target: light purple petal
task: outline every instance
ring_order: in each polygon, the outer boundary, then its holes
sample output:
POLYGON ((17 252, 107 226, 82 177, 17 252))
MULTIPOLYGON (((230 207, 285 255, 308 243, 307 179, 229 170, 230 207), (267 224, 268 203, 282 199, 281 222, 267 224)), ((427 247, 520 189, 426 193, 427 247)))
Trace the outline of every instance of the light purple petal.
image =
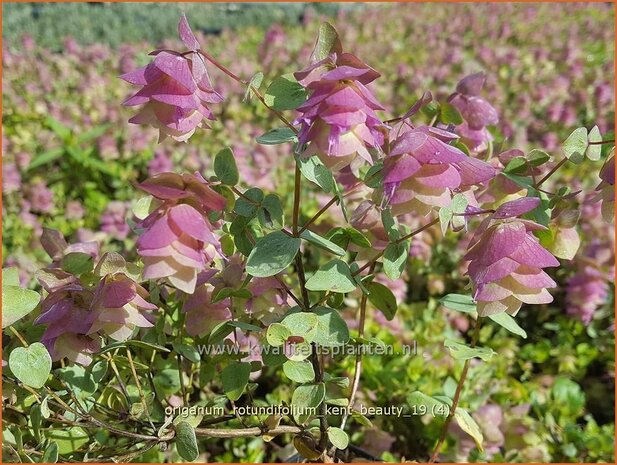
POLYGON ((494 214, 491 216, 495 219, 502 219, 516 217, 535 209, 540 203, 540 199, 536 197, 527 197, 507 202, 498 207, 494 214))
POLYGON ((189 25, 186 17, 184 13, 183 13, 179 22, 178 27, 178 31, 180 38, 186 47, 191 50, 199 50, 200 46, 194 34, 189 25))

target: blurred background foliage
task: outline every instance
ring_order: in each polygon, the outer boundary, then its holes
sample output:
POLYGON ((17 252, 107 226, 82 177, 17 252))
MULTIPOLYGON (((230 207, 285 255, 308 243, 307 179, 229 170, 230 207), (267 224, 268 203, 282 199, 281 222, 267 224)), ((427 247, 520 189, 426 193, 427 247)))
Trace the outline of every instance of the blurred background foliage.
POLYGON ((13 41, 21 39, 22 31, 29 31, 37 43, 51 50, 61 50, 67 34, 73 37, 81 44, 105 44, 116 48, 122 44, 145 41, 155 43, 170 37, 170 31, 176 30, 179 13, 184 12, 190 17, 193 29, 210 34, 220 33, 224 29, 239 29, 251 26, 266 27, 273 23, 293 25, 299 22, 308 8, 319 14, 332 16, 341 11, 361 9, 364 4, 294 2, 290 3, 212 3, 208 4, 180 2, 176 3, 150 4, 146 9, 141 3, 79 3, 75 4, 33 3, 8 3, 3 10, 3 40, 13 41))

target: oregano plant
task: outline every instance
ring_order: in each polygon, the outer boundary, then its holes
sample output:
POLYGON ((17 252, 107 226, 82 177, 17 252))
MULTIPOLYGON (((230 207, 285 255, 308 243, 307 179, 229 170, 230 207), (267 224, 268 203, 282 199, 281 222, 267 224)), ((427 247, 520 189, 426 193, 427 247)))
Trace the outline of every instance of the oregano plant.
MULTIPOLYGON (((526 152, 494 139, 491 128, 499 122, 499 112, 484 95, 485 74, 481 71, 462 78, 450 95, 435 99, 429 90, 401 116, 391 115, 377 98, 373 84, 383 78, 377 68, 379 57, 357 57, 328 22, 320 27, 309 62, 269 81, 259 69, 244 77, 203 48, 183 15, 177 29, 184 48, 153 50, 146 65, 121 76, 136 91, 122 103, 137 110, 128 123, 156 127, 161 144, 192 143, 192 136, 217 124, 219 104, 225 100, 210 72, 241 85, 245 103, 271 113, 275 123, 250 143, 280 146, 294 188, 286 193, 268 192, 246 183, 233 149, 223 145, 212 157, 211 172, 161 172, 137 182, 130 223, 134 252, 101 251, 91 242, 68 244, 60 232, 46 228, 40 240, 52 263, 36 273, 41 293, 21 288, 14 269, 3 270, 3 326, 17 338, 3 375, 5 395, 26 395, 36 408, 24 424, 32 433, 13 428, 8 432, 21 447, 29 434, 39 438, 47 424, 51 431, 36 457, 51 462, 67 458, 107 460, 106 444, 116 451, 113 461, 128 461, 173 448, 181 461, 194 461, 203 456, 204 439, 256 438, 288 451, 290 461, 338 462, 377 459, 358 445, 354 431, 371 429, 370 399, 362 391, 364 359, 387 351, 386 343, 366 329, 370 312, 380 312, 387 322, 395 318, 400 300, 389 284, 420 263, 410 258, 420 236, 432 234, 434 247, 451 248, 464 265, 465 291, 442 292, 436 310, 459 313, 468 327, 463 338, 444 333, 440 343, 451 367, 446 390, 410 385, 403 407, 409 417, 429 415, 425 426, 434 433, 429 455, 415 459, 439 462, 454 424, 483 451, 485 440, 482 427, 466 403, 468 370, 502 356, 482 329, 491 326, 525 339, 528 335, 515 318, 524 305, 533 308, 552 302, 560 262, 576 257, 581 241, 576 228, 575 200, 590 193, 607 221, 614 217, 614 140, 605 140, 597 126, 575 128, 559 149, 550 153, 538 147, 526 152), (595 192, 576 191, 551 179, 562 167, 575 164, 593 165, 601 178, 595 192), (27 340, 14 325, 37 308, 38 340, 27 340), (272 383, 259 383, 264 375, 285 387, 282 394, 271 396, 272 383), (450 237, 459 237, 465 250, 455 250, 450 237), (332 228, 321 220, 329 214, 338 219, 332 228)), ((17 446, 23 462, 27 454, 17 446)))

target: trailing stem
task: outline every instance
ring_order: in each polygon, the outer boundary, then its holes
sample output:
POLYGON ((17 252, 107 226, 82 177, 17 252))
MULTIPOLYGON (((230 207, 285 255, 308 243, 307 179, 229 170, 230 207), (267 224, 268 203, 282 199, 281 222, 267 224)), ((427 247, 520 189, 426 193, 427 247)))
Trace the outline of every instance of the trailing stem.
MULTIPOLYGON (((468 373, 470 363, 470 359, 466 359, 462 372, 458 382, 449 413, 442 428, 440 437, 436 445, 432 455, 428 463, 433 463, 436 461, 445 440, 449 426, 455 414, 463 387, 468 373)), ((477 317, 476 323, 471 343, 471 347, 474 348, 478 341, 479 337, 481 317, 477 317)))

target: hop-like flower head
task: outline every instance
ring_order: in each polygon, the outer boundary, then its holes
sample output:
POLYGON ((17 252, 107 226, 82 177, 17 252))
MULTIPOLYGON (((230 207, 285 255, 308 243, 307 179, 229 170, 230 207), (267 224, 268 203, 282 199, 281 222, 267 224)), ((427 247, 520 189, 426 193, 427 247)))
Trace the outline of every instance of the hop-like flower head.
POLYGON ((208 212, 221 211, 225 207, 226 199, 210 188, 206 180, 198 173, 194 175, 187 174, 163 173, 151 178, 137 186, 160 200, 161 204, 138 224, 145 231, 138 240, 137 245, 138 252, 142 257, 145 266, 143 274, 144 279, 165 278, 171 285, 189 294, 194 292, 198 275, 219 253, 220 246, 218 238, 214 232, 215 228, 207 217, 208 212))
POLYGON ((206 104, 222 102, 223 98, 212 86, 203 58, 198 51, 200 47, 183 14, 179 24, 179 35, 189 52, 183 53, 166 50, 158 50, 151 53, 155 58, 151 63, 144 67, 120 76, 124 81, 143 87, 134 95, 126 100, 123 104, 129 106, 144 105, 141 109, 129 122, 137 124, 147 124, 159 129, 159 142, 169 136, 178 141, 187 141, 198 127, 210 128, 204 119, 215 119, 206 104))
POLYGON ((554 299, 546 289, 556 287, 556 283, 544 272, 542 268, 559 266, 559 262, 555 257, 540 245, 539 241, 533 234, 534 230, 544 229, 544 227, 531 221, 518 218, 522 214, 532 210, 539 205, 539 198, 524 198, 505 203, 497 209, 495 213, 485 219, 472 239, 465 259, 469 260, 468 273, 472 281, 479 317, 504 312, 515 315, 523 303, 532 304, 550 303, 554 299))
POLYGON ((154 325, 143 315, 146 310, 156 310, 157 306, 150 303, 144 299, 149 296, 146 290, 123 273, 106 275, 101 281, 95 291, 91 307, 93 323, 88 332, 90 334, 101 332, 118 341, 126 341, 131 335, 136 327, 148 328, 154 325))
POLYGON ((92 323, 92 315, 89 311, 93 296, 91 291, 81 286, 72 276, 58 269, 55 276, 73 282, 64 286, 56 287, 52 285, 47 280, 39 278, 44 288, 50 292, 41 305, 42 311, 40 316, 35 320, 35 324, 46 324, 47 326, 41 340, 48 350, 53 360, 59 360, 65 357, 74 362, 84 365, 89 365, 92 361, 92 354, 100 350, 100 338, 95 334, 91 336, 87 334, 92 323))
POLYGON ((295 77, 312 92, 308 100, 296 110, 303 114, 295 121, 301 125, 299 136, 299 145, 309 144, 302 156, 307 157, 317 155, 324 164, 332 170, 337 171, 360 159, 372 164, 373 160, 367 148, 379 148, 384 142, 383 124, 374 111, 384 109, 377 101, 366 85, 381 75, 354 56, 348 53, 334 53, 302 71, 295 73, 295 77))
POLYGON ((384 197, 391 204, 393 214, 398 215, 410 212, 426 215, 437 207, 446 207, 450 205, 453 191, 486 181, 495 176, 496 170, 485 162, 469 157, 448 142, 458 139, 456 135, 438 128, 422 126, 405 131, 393 142, 391 151, 384 163, 384 197))
POLYGON ((484 144, 493 138, 486 128, 486 126, 497 124, 499 120, 497 112, 493 106, 481 97, 479 95, 484 85, 486 78, 485 73, 476 73, 463 78, 457 85, 456 90, 449 98, 449 102, 458 109, 465 122, 456 127, 456 131, 467 145, 473 150, 482 150, 484 144))

